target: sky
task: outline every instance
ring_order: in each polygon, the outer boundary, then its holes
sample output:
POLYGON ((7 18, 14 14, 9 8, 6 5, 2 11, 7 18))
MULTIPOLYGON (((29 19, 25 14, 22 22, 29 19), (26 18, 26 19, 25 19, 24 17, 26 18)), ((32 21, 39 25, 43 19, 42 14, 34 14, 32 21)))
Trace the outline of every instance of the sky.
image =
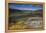
POLYGON ((10 4, 9 8, 13 9, 24 10, 34 10, 32 11, 37 10, 43 9, 42 8, 42 6, 37 5, 39 6, 35 6, 31 4, 10 4))

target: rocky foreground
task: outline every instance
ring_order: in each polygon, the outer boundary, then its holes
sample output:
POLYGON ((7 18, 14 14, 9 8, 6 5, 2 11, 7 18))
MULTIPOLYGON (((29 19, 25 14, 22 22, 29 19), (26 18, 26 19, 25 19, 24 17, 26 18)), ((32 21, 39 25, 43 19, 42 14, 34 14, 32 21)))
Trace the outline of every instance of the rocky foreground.
POLYGON ((43 23, 42 25, 43 21, 42 17, 27 17, 25 18, 20 19, 17 21, 18 22, 8 28, 11 30, 16 30, 27 29, 41 29, 43 27, 43 23))

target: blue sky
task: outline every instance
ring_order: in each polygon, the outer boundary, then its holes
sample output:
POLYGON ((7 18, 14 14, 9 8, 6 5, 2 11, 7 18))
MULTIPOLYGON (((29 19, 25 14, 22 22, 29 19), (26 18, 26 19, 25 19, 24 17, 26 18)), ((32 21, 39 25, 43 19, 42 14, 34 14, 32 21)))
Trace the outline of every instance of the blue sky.
POLYGON ((42 6, 35 6, 31 4, 10 4, 9 8, 14 9, 25 10, 38 10, 42 9, 42 6))

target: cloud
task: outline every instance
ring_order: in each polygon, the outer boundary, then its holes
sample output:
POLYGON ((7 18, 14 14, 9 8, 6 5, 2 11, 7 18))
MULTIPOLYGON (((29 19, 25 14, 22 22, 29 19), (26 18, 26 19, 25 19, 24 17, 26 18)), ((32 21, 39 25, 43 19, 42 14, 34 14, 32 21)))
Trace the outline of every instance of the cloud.
POLYGON ((25 10, 39 10, 43 8, 41 6, 37 6, 29 5, 19 5, 21 4, 17 5, 12 4, 12 5, 9 6, 9 8, 14 9, 25 10))

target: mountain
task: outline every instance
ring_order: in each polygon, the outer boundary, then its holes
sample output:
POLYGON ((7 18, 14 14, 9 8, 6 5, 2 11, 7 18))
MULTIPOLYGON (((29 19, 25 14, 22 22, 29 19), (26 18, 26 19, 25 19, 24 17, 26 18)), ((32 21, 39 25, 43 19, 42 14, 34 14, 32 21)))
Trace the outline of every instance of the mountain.
POLYGON ((21 10, 15 9, 9 9, 10 14, 11 13, 22 12, 21 10))
POLYGON ((16 16, 14 15, 19 16, 23 16, 28 15, 35 16, 39 16, 43 14, 43 10, 42 9, 40 10, 34 10, 36 11, 28 10, 23 10, 13 9, 9 9, 9 13, 13 16, 13 15, 16 16), (16 13, 17 13, 17 14, 16 15, 16 13))

